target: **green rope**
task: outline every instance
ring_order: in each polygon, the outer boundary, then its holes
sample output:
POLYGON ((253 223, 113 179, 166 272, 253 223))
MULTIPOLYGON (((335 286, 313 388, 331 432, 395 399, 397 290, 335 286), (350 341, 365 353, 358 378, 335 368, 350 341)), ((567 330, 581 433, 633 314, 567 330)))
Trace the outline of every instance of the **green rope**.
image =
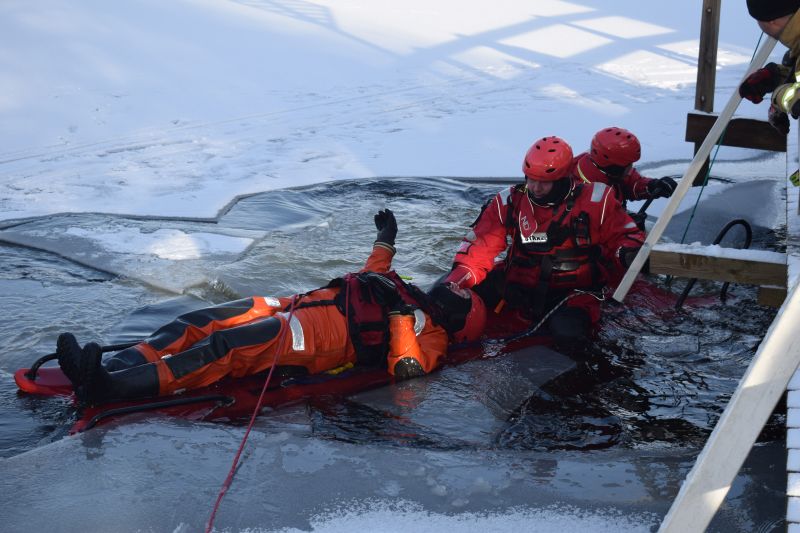
MULTIPOLYGON (((694 217, 701 197, 708 182, 712 168, 727 131, 727 126, 716 143, 716 149, 710 162, 702 184, 701 189, 691 213, 682 237, 680 243, 683 244, 694 217)), ((764 34, 761 33, 751 58, 751 63, 754 58, 764 34)))
POLYGON ((694 205, 685 229, 680 242, 682 244, 684 243, 685 239, 696 212, 698 205, 708 181, 712 168, 720 148, 724 139, 725 134, 728 128, 726 127, 716 145, 716 148, 713 156, 710 162, 700 191, 694 205))

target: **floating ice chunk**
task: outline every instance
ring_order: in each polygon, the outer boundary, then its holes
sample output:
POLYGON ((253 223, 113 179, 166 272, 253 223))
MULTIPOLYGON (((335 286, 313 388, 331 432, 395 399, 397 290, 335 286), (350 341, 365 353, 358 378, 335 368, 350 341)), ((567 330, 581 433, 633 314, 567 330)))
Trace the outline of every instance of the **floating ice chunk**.
POLYGON ((432 487, 431 491, 434 495, 443 497, 447 495, 448 493, 447 488, 441 484, 437 484, 432 487))
POLYGON ((463 507, 469 504, 469 500, 468 499, 459 497, 452 501, 451 504, 454 507, 463 507))
POLYGON ((490 493, 492 490, 492 485, 488 482, 482 477, 478 477, 475 481, 472 486, 472 493, 490 493))
POLYGON ((112 225, 102 232, 97 228, 87 229, 71 226, 65 233, 69 235, 91 240, 108 251, 120 253, 151 254, 163 259, 176 260, 197 259, 206 255, 240 253, 253 243, 253 239, 203 232, 186 232, 174 229, 160 229, 153 232, 142 232, 140 228, 112 225))
POLYGON ((649 353, 658 353, 666 356, 673 355, 698 353, 700 345, 699 338, 694 335, 662 336, 657 335, 644 335, 635 339, 635 348, 637 352, 648 354, 649 353))

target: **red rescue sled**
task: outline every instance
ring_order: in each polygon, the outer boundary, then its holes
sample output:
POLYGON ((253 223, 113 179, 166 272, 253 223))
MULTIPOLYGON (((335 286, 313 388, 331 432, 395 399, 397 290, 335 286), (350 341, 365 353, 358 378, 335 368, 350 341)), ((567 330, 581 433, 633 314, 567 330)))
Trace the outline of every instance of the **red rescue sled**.
MULTIPOLYGON (((153 411, 194 420, 219 421, 242 420, 251 415, 257 404, 266 376, 265 372, 243 378, 232 379, 226 378, 212 385, 171 397, 152 398, 138 401, 115 402, 82 409, 80 417, 73 427, 71 433, 83 431, 99 423, 124 414, 145 411, 153 411)), ((394 379, 383 369, 353 367, 329 373, 298 376, 274 374, 261 406, 273 408, 324 395, 344 396, 390 384, 394 379)), ((445 366, 458 364, 486 356, 530 350, 535 357, 534 347, 551 344, 549 337, 534 333, 514 339, 514 333, 524 332, 531 325, 511 312, 493 316, 487 327, 488 337, 499 340, 452 347, 443 362, 445 366)), ((72 385, 59 368, 38 368, 41 364, 56 357, 52 354, 41 359, 30 369, 20 369, 14 375, 18 388, 25 393, 45 395, 72 396, 72 385)), ((657 311, 674 306, 677 296, 646 282, 637 281, 630 296, 631 304, 657 311)), ((716 300, 712 298, 692 298, 689 305, 705 305, 716 300)))

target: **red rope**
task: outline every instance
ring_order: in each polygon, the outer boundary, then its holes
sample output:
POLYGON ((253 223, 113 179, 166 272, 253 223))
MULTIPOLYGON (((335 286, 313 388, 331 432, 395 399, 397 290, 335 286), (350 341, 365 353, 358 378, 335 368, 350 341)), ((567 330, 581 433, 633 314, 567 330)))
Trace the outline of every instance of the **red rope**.
POLYGON ((292 318, 297 296, 293 296, 292 299, 287 320, 287 326, 282 332, 278 340, 272 365, 263 386, 256 406, 252 414, 251 418, 227 476, 220 490, 208 522, 205 532, 209 533, 212 531, 215 518, 220 505, 223 498, 231 484, 237 468, 243 450, 255 421, 257 415, 260 411, 265 394, 278 361, 281 346, 287 330, 291 327, 290 323, 292 318))

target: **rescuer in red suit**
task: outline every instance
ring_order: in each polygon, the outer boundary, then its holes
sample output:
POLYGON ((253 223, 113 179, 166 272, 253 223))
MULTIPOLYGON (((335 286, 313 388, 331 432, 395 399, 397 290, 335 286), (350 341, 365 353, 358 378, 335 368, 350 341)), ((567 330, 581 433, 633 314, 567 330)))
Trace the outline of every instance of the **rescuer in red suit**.
POLYGON ((481 299, 470 290, 437 287, 428 295, 390 270, 397 228, 394 214, 387 209, 375 215, 378 237, 363 270, 334 280, 325 287, 302 294, 280 298, 256 296, 190 312, 163 326, 143 342, 117 353, 105 362, 101 361, 101 348, 94 342, 81 348, 72 334, 63 332, 57 340, 58 363, 74 387, 78 398, 85 403, 170 395, 211 384, 226 376, 240 377, 264 371, 272 366, 278 351, 277 367, 301 367, 310 373, 318 373, 350 363, 385 368, 398 379, 419 376, 436 368, 447 349, 448 341, 461 342, 478 339, 484 328, 487 312, 481 299))
POLYGON ((532 321, 541 320, 551 310, 556 309, 544 324, 563 351, 571 351, 586 343, 600 318, 600 305, 607 285, 617 283, 644 240, 644 235, 615 197, 613 190, 604 183, 578 183, 570 174, 573 156, 570 146, 559 137, 546 137, 534 142, 523 160, 524 182, 501 191, 486 203, 455 255, 453 268, 443 281, 464 288, 472 288, 481 296, 489 311, 499 312, 504 306, 514 309, 532 321), (496 260, 505 251, 505 258, 496 260))
POLYGON ((677 185, 674 179, 667 177, 655 179, 642 176, 633 165, 641 156, 641 147, 638 138, 628 130, 617 127, 609 127, 597 132, 592 139, 590 150, 573 158, 571 172, 574 178, 580 182, 587 183, 599 182, 611 186, 614 190, 617 200, 625 206, 627 200, 638 200, 671 196, 677 185))

